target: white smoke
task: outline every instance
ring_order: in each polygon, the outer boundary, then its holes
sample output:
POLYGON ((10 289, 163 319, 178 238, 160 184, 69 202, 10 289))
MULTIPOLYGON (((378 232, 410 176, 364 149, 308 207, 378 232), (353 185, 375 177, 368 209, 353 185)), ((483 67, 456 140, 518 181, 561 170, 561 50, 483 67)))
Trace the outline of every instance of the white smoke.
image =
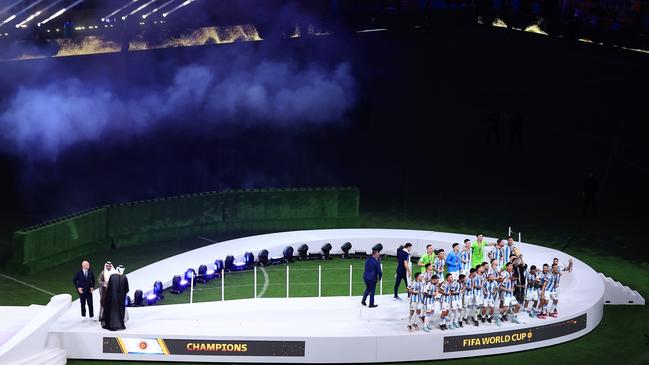
POLYGON ((355 103, 356 84, 348 64, 343 63, 331 68, 315 65, 301 67, 293 63, 270 61, 263 61, 254 66, 220 69, 214 66, 192 65, 179 68, 168 85, 155 90, 130 89, 127 93, 113 85, 87 84, 76 78, 55 80, 42 87, 19 87, 8 100, 4 109, 0 111, 0 135, 12 152, 33 160, 54 160, 64 151, 80 143, 93 143, 113 139, 128 139, 170 124, 191 128, 193 123, 254 123, 287 126, 303 123, 310 124, 339 122, 355 103))

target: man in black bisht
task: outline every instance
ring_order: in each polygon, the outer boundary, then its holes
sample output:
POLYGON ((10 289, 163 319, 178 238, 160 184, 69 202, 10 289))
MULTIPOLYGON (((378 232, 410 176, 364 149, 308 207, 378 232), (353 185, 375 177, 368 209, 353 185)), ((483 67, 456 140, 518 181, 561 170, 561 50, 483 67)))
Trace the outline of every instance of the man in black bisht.
POLYGON ((126 296, 129 290, 128 279, 123 274, 125 268, 121 265, 119 265, 116 274, 111 275, 109 279, 104 304, 104 313, 102 324, 103 328, 113 331, 125 329, 126 296))

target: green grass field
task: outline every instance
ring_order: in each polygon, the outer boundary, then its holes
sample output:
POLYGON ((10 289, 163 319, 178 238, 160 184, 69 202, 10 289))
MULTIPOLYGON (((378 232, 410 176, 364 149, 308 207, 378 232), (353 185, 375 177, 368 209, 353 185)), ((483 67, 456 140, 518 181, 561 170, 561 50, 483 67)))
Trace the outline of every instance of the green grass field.
MULTIPOLYGON (((607 306, 601 324, 588 335, 564 344, 523 352, 469 359, 433 362, 437 364, 499 364, 516 362, 536 364, 649 364, 649 308, 645 306, 607 306)), ((626 252, 621 252, 617 243, 637 237, 635 232, 616 230, 602 225, 561 220, 554 225, 552 221, 538 223, 533 227, 523 227, 527 232, 524 241, 560 249, 582 260, 595 269, 639 291, 645 298, 649 297, 649 263, 642 257, 634 259, 626 252), (608 252, 612 241, 618 249, 608 252)), ((322 295, 349 295, 349 264, 353 265, 353 295, 362 294, 362 259, 334 260, 297 262, 290 265, 290 296, 318 296, 318 265, 322 265, 322 295)), ((97 253, 88 258, 96 264, 108 259, 125 265, 131 271, 160 259, 206 244, 200 241, 158 243, 97 253)), ((487 218, 474 218, 475 225, 459 220, 455 223, 447 222, 425 218, 414 219, 398 215, 377 215, 363 214, 362 227, 406 228, 469 233, 490 225, 487 218)), ((79 264, 80 259, 38 273, 19 276, 20 280, 54 293, 74 293, 70 277, 79 264)), ((1 277, 0 279, 0 305, 28 305, 32 303, 45 304, 49 299, 49 295, 1 277)), ((249 298, 254 295, 253 272, 225 274, 225 299, 249 298)), ((286 265, 265 267, 269 282, 263 297, 286 297, 286 265)), ((194 302, 221 300, 221 279, 216 279, 207 284, 197 284, 194 294, 194 302)), ((384 294, 391 290, 395 261, 389 257, 384 263, 385 277, 384 294)), ((180 295, 166 294, 163 304, 189 303, 189 290, 180 295)), ((70 360, 69 364, 116 364, 120 362, 70 360)), ((257 271, 257 293, 262 293, 265 280, 262 270, 257 271)), ((505 226, 502 231, 484 230, 485 235, 496 236, 504 234, 505 226)))

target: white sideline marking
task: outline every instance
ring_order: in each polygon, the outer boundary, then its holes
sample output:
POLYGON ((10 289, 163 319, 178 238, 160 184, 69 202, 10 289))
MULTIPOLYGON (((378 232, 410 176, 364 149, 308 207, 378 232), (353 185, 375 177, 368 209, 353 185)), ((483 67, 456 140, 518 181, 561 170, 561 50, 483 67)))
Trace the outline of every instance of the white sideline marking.
POLYGON ((0 277, 2 277, 13 281, 23 285, 39 291, 49 295, 54 296, 55 294, 53 293, 33 285, 14 278, 0 273, 0 277))
POLYGON ((264 276, 264 283, 262 288, 259 294, 258 293, 258 298, 262 298, 265 293, 269 285, 269 277, 266 270, 265 270, 263 266, 259 266, 264 276))

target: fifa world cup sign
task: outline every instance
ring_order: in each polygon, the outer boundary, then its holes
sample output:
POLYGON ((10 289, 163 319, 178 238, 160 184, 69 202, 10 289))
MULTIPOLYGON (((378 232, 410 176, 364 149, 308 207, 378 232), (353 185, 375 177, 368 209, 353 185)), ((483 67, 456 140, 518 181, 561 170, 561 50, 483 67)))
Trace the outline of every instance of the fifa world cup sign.
POLYGON ((450 336, 444 337, 444 343, 443 352, 465 351, 490 348, 526 344, 564 336, 586 329, 587 317, 585 313, 577 317, 559 322, 546 325, 514 330, 459 336, 450 336))

